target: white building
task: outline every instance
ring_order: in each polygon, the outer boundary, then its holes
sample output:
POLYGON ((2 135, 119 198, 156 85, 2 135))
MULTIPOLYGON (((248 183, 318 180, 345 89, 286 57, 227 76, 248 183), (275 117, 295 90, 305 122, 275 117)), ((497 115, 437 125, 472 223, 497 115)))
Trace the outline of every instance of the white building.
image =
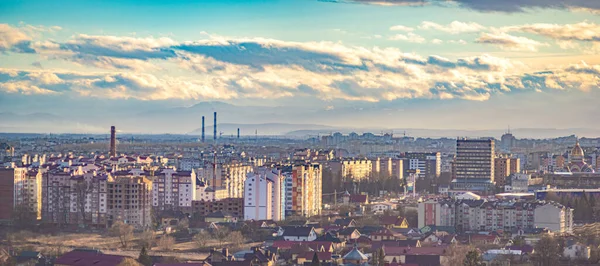
POLYGON ((580 243, 574 243, 564 248, 563 253, 563 257, 568 259, 571 260, 586 260, 590 259, 591 255, 591 248, 587 246, 580 243))
POLYGON ((249 173, 245 182, 244 189, 244 220, 271 220, 278 221, 285 219, 285 184, 284 182, 285 176, 281 175, 280 171, 276 169, 262 168, 253 173, 249 173))
POLYGON ((439 226, 454 226, 461 230, 470 231, 514 230, 540 228, 547 228, 551 231, 556 232, 572 232, 572 226, 573 222, 572 209, 563 206, 554 202, 536 201, 525 202, 523 201, 516 202, 512 201, 488 201, 484 199, 480 200, 431 200, 419 203, 418 210, 418 224, 419 228, 430 225, 439 226))
POLYGON ((191 208, 193 199, 196 199, 196 175, 194 170, 190 171, 180 171, 170 168, 156 170, 153 180, 152 197, 152 203, 153 207, 159 210, 177 210, 183 208, 191 208))
POLYGON ((396 209, 397 207, 397 205, 393 203, 389 202, 380 202, 376 203, 372 203, 371 206, 371 211, 375 213, 376 214, 382 214, 386 211, 391 211, 396 209))
POLYGON ((556 203, 548 202, 543 205, 536 208, 534 214, 534 226, 538 228, 547 228, 554 232, 571 233, 573 228, 573 209, 564 206, 556 203))
POLYGON ((202 161, 200 159, 192 158, 181 158, 183 159, 179 159, 179 165, 178 169, 182 170, 183 171, 188 171, 195 170, 202 167, 203 165, 202 161))
POLYGON ((526 174, 522 174, 516 173, 518 174, 512 174, 509 178, 510 181, 509 184, 505 185, 505 192, 516 193, 523 193, 528 192, 528 188, 530 179, 531 179, 531 175, 526 174))

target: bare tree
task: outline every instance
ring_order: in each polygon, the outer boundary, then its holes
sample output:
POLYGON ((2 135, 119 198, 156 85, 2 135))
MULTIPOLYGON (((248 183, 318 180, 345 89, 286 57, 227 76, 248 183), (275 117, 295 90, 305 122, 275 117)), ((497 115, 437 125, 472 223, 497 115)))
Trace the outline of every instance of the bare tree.
POLYGON ((223 244, 227 239, 228 236, 230 232, 229 230, 224 228, 220 228, 220 229, 214 231, 213 233, 213 237, 218 241, 219 245, 219 246, 223 246, 223 244))
POLYGON ((212 238, 212 237, 209 233, 205 232, 200 232, 193 237, 193 239, 199 249, 202 249, 208 246, 208 240, 209 242, 212 238))
POLYGON ((535 245, 535 252, 532 256, 532 259, 535 265, 546 266, 559 265, 560 253, 559 244, 557 240, 552 236, 546 235, 541 238, 535 245))
POLYGON ((174 245, 175 245, 175 238, 171 236, 167 235, 164 235, 159 239, 158 244, 159 249, 166 251, 171 250, 172 250, 174 245))
POLYGON ((133 227, 130 225, 126 224, 121 221, 117 221, 111 226, 110 231, 109 231, 111 235, 119 238, 120 243, 123 248, 127 248, 129 244, 133 237, 133 227))
POLYGON ((120 262, 122 263, 117 264, 117 266, 141 266, 141 264, 134 259, 132 258, 126 257, 128 258, 122 259, 124 260, 120 262))
POLYGON ((456 244, 451 244, 453 245, 450 245, 447 251, 448 256, 446 256, 447 259, 445 264, 443 265, 447 266, 462 265, 464 262, 466 258, 469 251, 473 250, 473 247, 469 246, 456 244))
POLYGON ((246 240, 242 234, 238 231, 233 231, 226 236, 226 242, 228 242, 233 249, 237 249, 242 246, 245 242, 246 240))
POLYGON ((156 236, 154 231, 149 229, 142 232, 139 237, 140 243, 143 247, 146 247, 146 249, 150 250, 154 244, 156 240, 156 236))
POLYGON ((91 184, 84 179, 77 181, 73 188, 73 192, 75 195, 76 205, 78 209, 78 220, 81 226, 86 226, 86 213, 85 208, 87 200, 92 188, 91 184))

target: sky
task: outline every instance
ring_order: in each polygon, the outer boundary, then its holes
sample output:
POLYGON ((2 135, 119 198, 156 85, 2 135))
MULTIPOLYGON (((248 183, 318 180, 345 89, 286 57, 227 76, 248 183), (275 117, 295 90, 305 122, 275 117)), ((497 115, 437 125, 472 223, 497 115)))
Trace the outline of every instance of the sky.
MULTIPOLYGON (((0 1, 0 120, 8 121, 0 131, 69 131, 65 120, 84 125, 75 131, 94 132, 146 112, 168 112, 173 109, 220 102, 248 108, 236 108, 241 115, 231 114, 224 123, 312 123, 342 127, 377 128, 483 129, 514 128, 579 128, 598 129, 600 70, 600 2, 585 0, 290 0, 147 1, 0 1), (48 115, 63 122, 62 128, 24 128, 23 123, 11 124, 16 118, 33 116, 39 120, 48 115), (257 109, 252 107, 271 108, 271 115, 245 116, 257 109)), ((197 127, 164 128, 162 132, 183 133, 197 127)), ((129 123, 128 131, 145 132, 129 123)))

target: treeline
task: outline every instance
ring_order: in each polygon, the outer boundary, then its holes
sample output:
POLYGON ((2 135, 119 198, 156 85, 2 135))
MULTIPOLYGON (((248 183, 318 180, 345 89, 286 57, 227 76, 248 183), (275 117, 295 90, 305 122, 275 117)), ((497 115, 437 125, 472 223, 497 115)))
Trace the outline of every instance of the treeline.
POLYGON ((584 193, 580 196, 568 196, 564 194, 560 196, 554 192, 549 192, 546 196, 546 200, 558 202, 563 205, 574 209, 573 216, 574 221, 587 223, 592 222, 596 222, 600 221, 600 209, 598 203, 598 199, 594 196, 590 196, 586 193, 584 193))

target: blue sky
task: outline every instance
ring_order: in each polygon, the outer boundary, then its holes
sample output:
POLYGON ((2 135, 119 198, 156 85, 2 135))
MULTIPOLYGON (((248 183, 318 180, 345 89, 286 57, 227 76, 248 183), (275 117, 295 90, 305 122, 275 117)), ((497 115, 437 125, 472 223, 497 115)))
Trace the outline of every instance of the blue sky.
MULTIPOLYGON (((335 117, 317 122, 337 126, 489 129, 506 127, 595 127, 597 92, 600 81, 600 4, 591 1, 527 0, 509 0, 500 5, 497 1, 471 0, 440 1, 436 0, 342 0, 226 1, 0 1, 0 111, 18 114, 47 113, 63 117, 100 117, 105 105, 118 114, 135 110, 184 107, 207 101, 221 101, 236 105, 286 107, 303 107, 308 111, 339 112, 335 117), (481 113, 495 117, 481 123, 481 113), (571 108, 555 108, 566 105, 571 108)), ((290 116, 279 121, 256 120, 251 122, 310 122, 290 116)))

